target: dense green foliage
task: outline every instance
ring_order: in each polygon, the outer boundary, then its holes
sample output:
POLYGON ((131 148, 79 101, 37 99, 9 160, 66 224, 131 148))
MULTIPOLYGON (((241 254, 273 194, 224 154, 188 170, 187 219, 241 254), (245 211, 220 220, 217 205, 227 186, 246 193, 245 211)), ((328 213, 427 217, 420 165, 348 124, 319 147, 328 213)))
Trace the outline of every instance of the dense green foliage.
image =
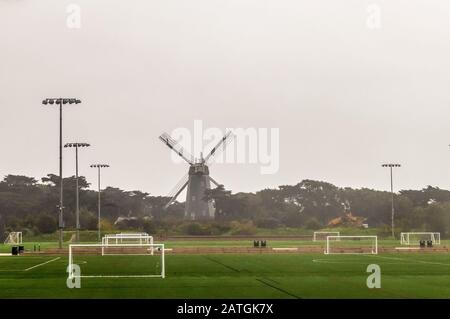
MULTIPOLYGON (((305 180, 295 185, 283 185, 276 189, 267 189, 252 193, 233 193, 221 187, 208 191, 203 199, 213 201, 216 208, 216 221, 189 223, 181 220, 183 213, 183 203, 176 202, 166 210, 162 209, 170 198, 159 196, 153 196, 140 191, 125 191, 118 188, 108 187, 102 192, 102 228, 106 230, 114 228, 119 229, 141 229, 150 233, 169 233, 173 231, 194 235, 214 235, 226 233, 251 235, 259 228, 275 229, 281 227, 303 227, 311 230, 326 227, 330 220, 350 212, 355 216, 363 217, 370 227, 389 227, 391 212, 391 193, 369 189, 340 188, 329 183, 309 180, 305 180), (119 216, 125 218, 118 222, 119 216)), ((23 176, 8 175, 0 183, 0 235, 5 231, 20 229, 29 235, 51 233, 56 231, 59 196, 59 180, 57 175, 49 174, 38 182, 35 178, 23 176)), ((450 229, 450 191, 430 186, 421 190, 404 190, 395 195, 396 223, 398 230, 424 230, 441 232, 443 237, 448 236, 450 229)), ((84 177, 80 177, 81 225, 83 229, 97 229, 97 192, 88 189, 89 184, 84 177)), ((75 224, 75 177, 64 178, 64 221, 67 229, 73 229, 75 224)))

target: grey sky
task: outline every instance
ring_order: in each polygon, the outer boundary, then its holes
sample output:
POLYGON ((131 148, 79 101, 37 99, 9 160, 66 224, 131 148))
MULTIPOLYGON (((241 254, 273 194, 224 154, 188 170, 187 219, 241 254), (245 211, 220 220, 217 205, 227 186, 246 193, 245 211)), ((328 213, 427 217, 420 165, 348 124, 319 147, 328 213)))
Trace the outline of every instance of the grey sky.
MULTIPOLYGON (((382 162, 392 161, 402 163, 403 167, 396 171, 396 188, 420 188, 430 184, 450 189, 450 86, 450 2, 446 0, 399 1, 327 0, 304 1, 292 0, 78 0, 0 0, 0 140, 1 144, 0 175, 11 173, 39 177, 58 170, 58 111, 54 108, 40 106, 42 98, 56 96, 78 97, 84 104, 65 108, 65 141, 88 141, 94 146, 81 152, 81 171, 96 188, 95 171, 89 168, 91 162, 108 162, 112 167, 104 172, 104 184, 130 189, 139 189, 157 195, 166 195, 187 171, 187 165, 172 163, 169 149, 156 138, 160 133, 182 127, 193 129, 194 119, 203 120, 205 127, 280 128, 280 171, 273 175, 260 175, 259 165, 215 164, 211 169, 212 177, 234 191, 252 191, 284 184, 293 184, 305 178, 324 180, 342 186, 389 189, 388 171, 379 167, 382 162), (82 29, 66 28, 66 6, 71 3, 80 4, 82 11, 82 29), (368 4, 378 4, 381 10, 381 29, 370 29, 366 26, 368 4)), ((74 175, 73 151, 65 151, 64 175, 74 175)))

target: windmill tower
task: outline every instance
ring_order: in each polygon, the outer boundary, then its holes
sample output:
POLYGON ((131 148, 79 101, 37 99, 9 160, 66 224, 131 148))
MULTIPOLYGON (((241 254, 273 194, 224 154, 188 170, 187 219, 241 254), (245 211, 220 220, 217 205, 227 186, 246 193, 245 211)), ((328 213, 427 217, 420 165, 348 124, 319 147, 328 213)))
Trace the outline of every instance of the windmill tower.
POLYGON ((232 135, 231 131, 228 131, 205 158, 200 153, 200 158, 196 159, 186 151, 174 140, 166 133, 162 134, 159 139, 189 164, 189 168, 188 172, 178 183, 170 194, 171 200, 166 204, 165 209, 172 204, 183 190, 187 187, 187 191, 185 207, 185 218, 194 220, 201 219, 213 219, 215 215, 215 210, 212 203, 204 200, 205 191, 211 188, 211 183, 219 187, 219 185, 209 174, 209 162, 221 146, 225 147, 226 144, 232 135))

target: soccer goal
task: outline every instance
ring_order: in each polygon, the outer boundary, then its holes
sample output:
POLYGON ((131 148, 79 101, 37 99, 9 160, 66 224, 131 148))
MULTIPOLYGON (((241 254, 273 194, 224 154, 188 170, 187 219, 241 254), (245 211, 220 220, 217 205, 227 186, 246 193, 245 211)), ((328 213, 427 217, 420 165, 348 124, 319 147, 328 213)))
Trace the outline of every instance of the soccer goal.
POLYGON ((10 232, 8 236, 4 242, 4 244, 12 244, 14 245, 21 244, 23 243, 22 232, 10 232))
POLYGON ((69 258, 68 271, 70 279, 77 278, 165 278, 165 255, 164 244, 111 244, 107 245, 99 244, 71 244, 69 247, 69 258))
MULTIPOLYGON (((143 245, 154 244, 153 237, 145 233, 122 233, 120 234, 105 235, 102 239, 102 253, 104 253, 106 248, 112 245, 125 244, 130 244, 143 245)), ((153 247, 150 248, 152 255, 153 253, 153 247)))
POLYGON ((105 235, 102 239, 102 244, 108 245, 109 244, 120 244, 125 243, 132 244, 153 244, 153 237, 149 235, 146 233, 121 233, 117 234, 113 234, 105 235))
POLYGON ((327 236, 340 236, 340 232, 333 232, 319 231, 315 231, 313 235, 313 241, 325 241, 327 238, 327 236))
POLYGON ((438 232, 402 232, 400 237, 401 245, 419 245, 421 240, 422 241, 432 241, 433 244, 440 245, 440 233, 438 232))
POLYGON ((326 243, 326 248, 324 252, 326 254, 378 254, 378 243, 377 236, 327 236, 326 243))

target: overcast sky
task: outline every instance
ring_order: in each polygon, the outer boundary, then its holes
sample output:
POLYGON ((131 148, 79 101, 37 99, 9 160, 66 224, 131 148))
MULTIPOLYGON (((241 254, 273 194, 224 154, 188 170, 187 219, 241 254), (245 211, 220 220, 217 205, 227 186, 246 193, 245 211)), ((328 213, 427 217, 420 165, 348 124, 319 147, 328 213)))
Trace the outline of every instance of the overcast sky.
MULTIPOLYGON (((58 173, 58 113, 56 107, 42 107, 41 102, 44 97, 63 96, 80 98, 84 103, 64 109, 64 142, 83 141, 91 143, 93 147, 80 153, 80 172, 96 187, 95 171, 88 166, 94 162, 106 162, 112 166, 103 173, 104 184, 129 190, 138 189, 157 195, 166 195, 187 171, 187 165, 173 163, 169 149, 158 140, 159 134, 181 128, 193 129, 194 120, 202 120, 205 128, 279 128, 280 166, 276 174, 262 175, 258 164, 213 164, 210 175, 233 192, 250 191, 286 184, 294 184, 303 179, 325 180, 339 186, 366 187, 386 190, 390 187, 388 171, 379 166, 384 162, 398 162, 404 166, 395 173, 396 188, 422 188, 429 184, 450 189, 450 4, 447 0, 342 0, 158 0, 0 0, 0 175, 23 174, 40 178, 48 173, 58 173), (81 29, 67 28, 67 6, 73 2, 81 7, 81 29), (379 28, 369 27, 378 7, 380 11, 379 28)), ((74 175, 74 152, 67 149, 64 153, 64 176, 74 175)))

